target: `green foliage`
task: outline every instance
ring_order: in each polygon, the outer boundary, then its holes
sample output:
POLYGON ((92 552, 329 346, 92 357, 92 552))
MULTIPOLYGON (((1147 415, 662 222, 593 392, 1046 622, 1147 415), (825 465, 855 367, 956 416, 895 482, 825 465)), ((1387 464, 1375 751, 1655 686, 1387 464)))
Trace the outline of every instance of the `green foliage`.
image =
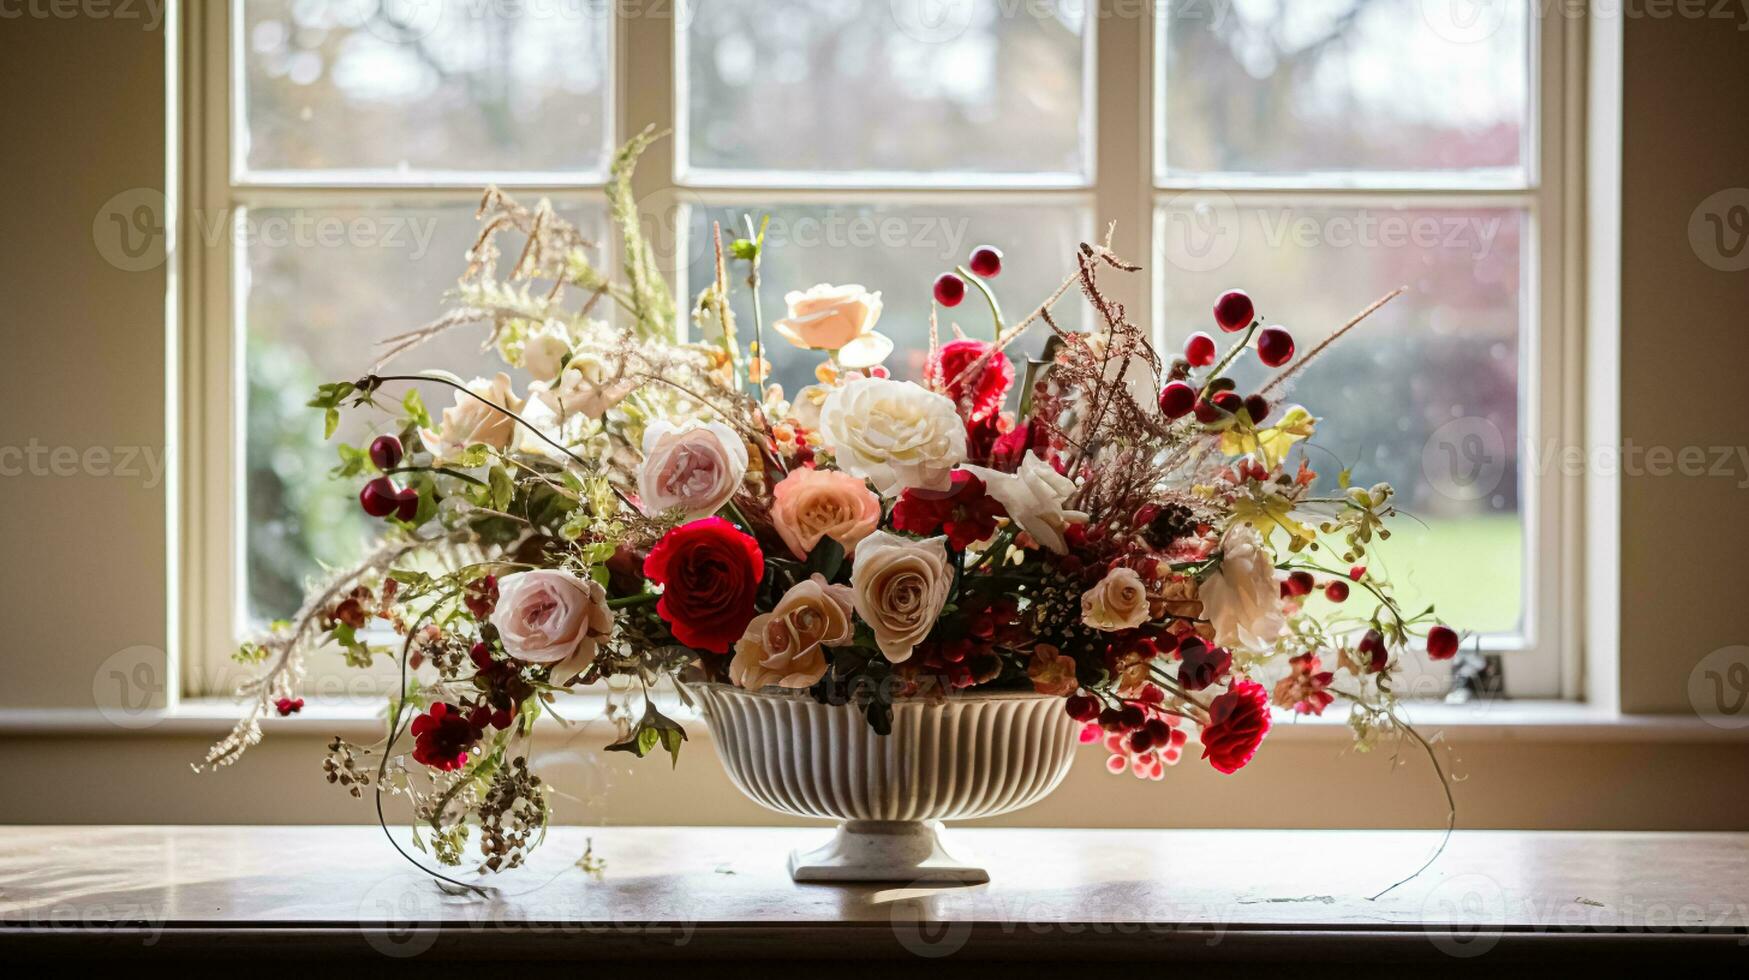
POLYGON ((626 739, 607 746, 607 751, 632 752, 637 758, 642 758, 659 746, 669 752, 673 764, 677 765, 681 744, 687 739, 684 730, 678 723, 662 714, 650 700, 646 699, 644 713, 626 739))

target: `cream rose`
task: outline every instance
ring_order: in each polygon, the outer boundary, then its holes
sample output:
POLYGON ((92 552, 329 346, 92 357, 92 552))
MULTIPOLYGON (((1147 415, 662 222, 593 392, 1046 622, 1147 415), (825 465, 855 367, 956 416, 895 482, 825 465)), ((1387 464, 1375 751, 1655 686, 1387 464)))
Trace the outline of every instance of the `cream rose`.
POLYGON ((817 682, 825 673, 826 663, 823 647, 847 644, 853 636, 851 589, 846 586, 828 584, 818 573, 790 588, 771 612, 754 617, 738 642, 728 671, 732 682, 751 691, 774 685, 789 688, 806 688, 817 682))
POLYGON ((1135 628, 1150 619, 1150 602, 1147 590, 1139 574, 1132 568, 1118 567, 1110 570, 1095 586, 1084 593, 1081 600, 1082 620, 1085 625, 1096 630, 1113 631, 1135 628))
POLYGON ((873 331, 882 311, 881 293, 869 292, 857 284, 842 285, 818 284, 805 291, 791 291, 785 297, 789 315, 772 324, 778 333, 794 345, 808 349, 839 350, 873 331))
POLYGON ((1064 530, 1071 523, 1080 523, 1089 520, 1086 513, 1065 508, 1065 503, 1075 490, 1074 483, 1037 455, 1029 452, 1023 459, 1016 473, 1010 474, 970 464, 962 468, 983 480, 990 495, 1003 505, 1011 519, 1042 546, 1061 556, 1068 551, 1064 530))
POLYGON ((929 634, 946 602, 953 580, 953 571, 942 535, 922 541, 912 541, 885 531, 876 531, 860 543, 852 568, 851 585, 856 613, 873 629, 877 647, 890 662, 903 662, 910 657, 915 646, 929 634))
POLYGON ((453 405, 442 412, 438 430, 420 429, 422 445, 440 461, 458 458, 470 445, 483 444, 502 451, 512 444, 517 422, 498 408, 519 413, 523 403, 512 393, 510 376, 500 371, 493 379, 475 378, 467 384, 468 393, 456 392, 453 405))
POLYGON ((1285 628, 1273 558, 1258 532, 1248 524, 1238 522, 1224 534, 1220 549, 1221 557, 1217 572, 1200 582, 1199 592, 1205 619, 1214 627, 1216 643, 1222 646, 1257 651, 1268 650, 1285 628))
POLYGON ((557 570, 539 569, 507 575, 498 581, 499 596, 490 618, 509 657, 527 664, 553 664, 552 682, 562 685, 578 676, 593 662, 601 643, 611 636, 615 618, 601 584, 557 570))
POLYGON ((819 423, 821 434, 842 470, 871 481, 883 496, 894 496, 906 488, 949 490, 951 470, 964 459, 966 451, 965 427, 950 399, 910 382, 879 378, 857 378, 832 391, 821 408, 819 423))
POLYGON ((732 497, 741 484, 750 461, 745 442, 725 424, 692 422, 680 427, 659 419, 646 428, 643 441, 644 459, 638 471, 639 493, 646 512, 653 515, 679 507, 688 521, 712 515, 732 497))
POLYGON ((842 544, 847 553, 852 553, 858 543, 876 529, 882 514, 881 504, 862 479, 843 472, 800 467, 792 471, 774 486, 771 518, 781 538, 797 558, 805 560, 824 536, 842 544))
POLYGON ((528 332, 523 340, 522 355, 523 366, 535 380, 549 382, 558 377, 563 367, 565 358, 571 351, 571 342, 568 332, 563 324, 556 321, 548 322, 528 332))

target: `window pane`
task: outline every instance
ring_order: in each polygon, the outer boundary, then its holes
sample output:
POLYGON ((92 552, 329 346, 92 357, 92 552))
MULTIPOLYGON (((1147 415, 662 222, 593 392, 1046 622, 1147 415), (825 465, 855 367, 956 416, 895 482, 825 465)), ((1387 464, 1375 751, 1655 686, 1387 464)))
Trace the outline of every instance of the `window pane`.
MULTIPOLYGON (((1182 197, 1168 203, 1157 216, 1162 317, 1170 353, 1195 329, 1217 334, 1209 307, 1220 292, 1237 285, 1251 292, 1260 314, 1289 328, 1303 353, 1374 299, 1401 284, 1410 289, 1312 362, 1287 397, 1327 420, 1307 454, 1325 489, 1333 488, 1338 470, 1351 466, 1357 483, 1391 482, 1405 516, 1364 563, 1389 571, 1406 609, 1418 611, 1437 599, 1440 617, 1468 629, 1504 634, 1519 630, 1523 614, 1525 485, 1520 474, 1522 287, 1529 218, 1517 210, 1419 210, 1285 207, 1235 208, 1215 195, 1216 206, 1199 214, 1182 197), (1186 247, 1215 228, 1232 248, 1186 247)), ((1267 375, 1249 356, 1235 375, 1242 392, 1252 391, 1267 375)))
MULTIPOLYGON (((472 205, 455 205, 408 210, 255 209, 240 216, 239 288, 243 303, 247 395, 245 431, 248 610, 252 618, 275 618, 296 610, 305 578, 318 573, 317 558, 335 567, 363 555, 378 524, 363 514, 356 501, 357 485, 328 479, 339 441, 361 446, 390 419, 349 412, 334 440, 323 441, 320 415, 305 406, 318 383, 361 376, 374 364, 380 340, 422 325, 445 309, 444 297, 465 267, 464 254, 478 232, 472 205)), ((499 365, 495 355, 481 351, 485 327, 452 330, 391 364, 404 369, 442 368, 466 377, 491 373, 499 365)), ((595 208, 560 208, 598 241, 604 218, 595 208)), ((421 391, 434 414, 452 400, 446 391, 427 385, 421 391)))
POLYGON ((1085 174, 1083 4, 1007 4, 903 0, 850 4, 829 0, 695 0, 686 7, 684 71, 688 100, 684 110, 691 167, 707 169, 988 174, 1085 174))
POLYGON ((1257 0, 1213 5, 1197 0, 1170 0, 1160 21, 1160 167, 1164 173, 1293 174, 1358 171, 1498 173, 1507 180, 1522 181, 1523 145, 1529 102, 1528 4, 1523 0, 1482 3, 1434 3, 1410 0, 1257 0))
MULTIPOLYGON (((1029 314, 1072 269, 1076 247, 1086 236, 1087 213, 1073 206, 1006 206, 766 205, 752 204, 692 209, 688 250, 694 258, 688 289, 694 294, 708 282, 709 265, 695 257, 708 254, 711 222, 721 222, 725 236, 742 225, 742 215, 771 216, 762 268, 761 301, 768 329, 766 339, 775 379, 791 394, 814 381, 814 370, 824 355, 793 347, 769 329, 769 323, 785 315, 784 294, 820 283, 856 283, 881 292, 883 309, 875 329, 892 339, 897 347, 886 363, 895 376, 920 380, 927 349, 933 279, 965 261, 975 246, 990 243, 1004 250, 1003 271, 989 283, 1010 319, 1029 314)), ((994 328, 987 304, 970 289, 960 306, 939 311, 939 336, 951 340, 956 321, 968 336, 990 338, 994 328)), ((1040 321, 1008 349, 1017 358, 1040 352, 1049 329, 1040 321)), ((746 289, 736 288, 733 305, 742 336, 752 338, 752 306, 746 289)), ((1079 325, 1079 299, 1070 295, 1057 308, 1061 323, 1079 325)), ((742 288, 743 277, 731 272, 731 284, 742 288)))
POLYGON ((243 2, 235 48, 242 59, 243 107, 238 148, 239 161, 249 170, 337 170, 450 172, 603 170, 608 132, 608 0, 577 0, 551 4, 433 3, 428 0, 250 0, 243 2))

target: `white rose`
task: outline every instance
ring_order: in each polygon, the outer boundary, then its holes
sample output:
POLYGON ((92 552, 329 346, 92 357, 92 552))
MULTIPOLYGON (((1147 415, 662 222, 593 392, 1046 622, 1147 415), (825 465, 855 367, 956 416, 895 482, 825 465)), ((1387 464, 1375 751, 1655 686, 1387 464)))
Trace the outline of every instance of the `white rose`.
POLYGON ((1060 555, 1068 552, 1064 531, 1068 524, 1086 522, 1089 516, 1083 512, 1065 509, 1064 504, 1076 489, 1074 483, 1037 455, 1029 452, 1023 459, 1017 472, 1012 474, 972 465, 962 467, 984 481, 990 495, 1003 505, 1011 519, 1042 546, 1060 555))
POLYGON ((688 521, 712 515, 732 497, 741 484, 750 461, 745 442, 725 424, 692 422, 680 427, 660 419, 646 429, 643 441, 644 459, 638 471, 639 494, 646 512, 653 515, 679 507, 688 521))
POLYGON ((1116 567, 1107 572, 1100 582, 1083 594, 1081 602, 1083 624, 1091 628, 1104 631, 1117 631, 1138 627, 1150 618, 1150 604, 1146 588, 1139 574, 1133 569, 1126 567, 1116 567))
POLYGON ((571 353, 571 341, 567 330, 563 324, 556 321, 549 321, 543 325, 532 330, 524 337, 522 358, 524 367, 534 379, 541 381, 551 381, 559 376, 566 355, 571 353))
POLYGON ((615 618, 601 584, 556 570, 538 569, 505 576, 498 582, 499 596, 490 618, 509 657, 527 664, 554 664, 551 680, 556 684, 565 684, 585 670, 594 659, 601 643, 611 636, 615 618))
POLYGON ((456 392, 453 406, 443 410, 439 430, 420 429, 421 443, 440 461, 456 458, 471 445, 482 444, 501 450, 510 447, 518 424, 500 408, 519 413, 523 403, 513 395, 510 377, 501 371, 493 379, 475 378, 467 384, 469 393, 456 392))
POLYGON ((1221 545, 1221 557, 1217 572, 1200 583, 1199 592, 1206 618, 1216 630, 1215 642, 1222 646, 1260 651, 1269 649, 1286 627, 1280 603, 1280 588, 1275 578, 1274 559, 1257 531, 1248 524, 1238 523, 1225 533, 1221 545))
POLYGON ((855 610, 874 632, 877 647, 888 660, 896 663, 909 659, 916 645, 928 636, 946 602, 955 575, 947 553, 945 536, 915 542, 884 531, 876 531, 858 544, 850 580, 855 610))
POLYGON ((965 427, 951 400, 913 383, 881 378, 858 378, 832 391, 820 410, 819 430, 841 469, 871 481, 883 496, 893 497, 906 488, 946 490, 951 486, 951 471, 966 457, 965 427))

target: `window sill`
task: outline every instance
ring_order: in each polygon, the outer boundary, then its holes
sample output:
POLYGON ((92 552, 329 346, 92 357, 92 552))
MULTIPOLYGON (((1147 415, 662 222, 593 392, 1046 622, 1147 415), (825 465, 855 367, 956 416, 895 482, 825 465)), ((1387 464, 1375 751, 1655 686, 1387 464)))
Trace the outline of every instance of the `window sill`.
MULTIPOLYGON (((1587 741, 1718 742, 1749 741, 1749 726, 1729 727, 1736 719, 1713 720, 1694 715, 1625 715, 1577 702, 1524 700, 1483 702, 1465 705, 1415 704, 1406 709, 1407 717, 1424 732, 1442 731, 1470 740, 1542 742, 1587 741)), ((91 708, 0 708, 0 735, 147 736, 221 736, 233 726, 239 712, 235 703, 225 698, 190 698, 169 709, 136 712, 91 708)), ((382 705, 377 700, 339 700, 309 704, 297 716, 264 718, 263 730, 270 735, 373 737, 383 731, 382 705)), ((1271 739, 1346 741, 1349 737, 1345 714, 1335 711, 1321 718, 1288 718, 1277 715, 1271 739)), ((574 695, 565 716, 575 724, 600 719, 605 699, 600 694, 574 695)), ((691 709, 675 704, 664 709, 684 722, 697 719, 691 709)), ((703 725, 689 725, 693 738, 709 736, 703 725)))

